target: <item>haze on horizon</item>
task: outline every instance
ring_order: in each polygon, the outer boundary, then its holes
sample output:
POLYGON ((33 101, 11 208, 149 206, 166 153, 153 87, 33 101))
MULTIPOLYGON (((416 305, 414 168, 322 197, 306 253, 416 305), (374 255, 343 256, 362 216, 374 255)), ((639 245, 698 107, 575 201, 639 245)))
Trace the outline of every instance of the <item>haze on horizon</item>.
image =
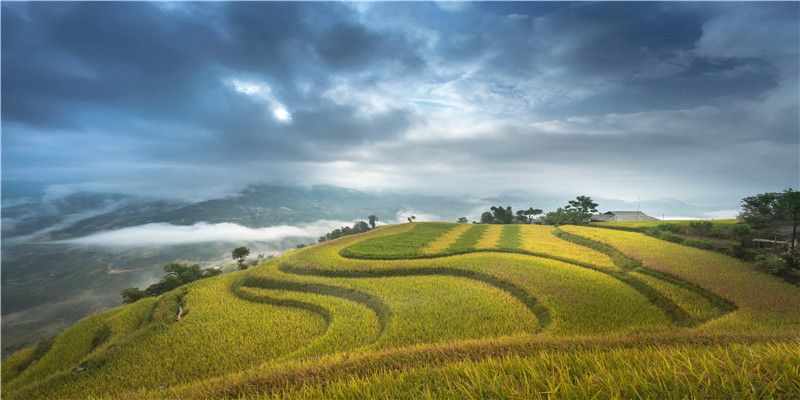
POLYGON ((581 193, 622 205, 638 199, 693 204, 700 215, 728 216, 742 197, 797 186, 800 178, 798 55, 800 32, 798 2, 579 3, 557 2, 470 3, 274 2, 66 2, 50 3, 2 2, 2 183, 37 182, 56 195, 85 190, 198 201, 229 194, 251 183, 328 184, 364 190, 489 197, 502 193, 530 193, 567 200, 581 193))

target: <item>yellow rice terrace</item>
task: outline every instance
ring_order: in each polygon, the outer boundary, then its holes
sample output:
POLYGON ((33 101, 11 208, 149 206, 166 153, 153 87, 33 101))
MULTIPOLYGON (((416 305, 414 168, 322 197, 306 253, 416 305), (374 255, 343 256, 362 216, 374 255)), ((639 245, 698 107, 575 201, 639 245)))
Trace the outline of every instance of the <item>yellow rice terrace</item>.
POLYGON ((589 227, 567 226, 411 223, 389 226, 300 249, 247 270, 197 281, 155 298, 149 298, 85 319, 59 336, 48 346, 16 352, 2 363, 2 394, 4 399, 175 398, 593 398, 800 398, 800 288, 724 255, 664 241, 638 233, 589 227))

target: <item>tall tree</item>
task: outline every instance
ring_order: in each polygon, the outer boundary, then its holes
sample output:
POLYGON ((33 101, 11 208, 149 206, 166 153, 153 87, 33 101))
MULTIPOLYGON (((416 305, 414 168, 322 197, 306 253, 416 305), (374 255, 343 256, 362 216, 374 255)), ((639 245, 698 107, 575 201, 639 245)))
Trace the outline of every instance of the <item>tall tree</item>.
POLYGON ((531 207, 527 210, 523 211, 523 215, 527 218, 527 222, 526 223, 530 224, 535 216, 543 213, 543 210, 539 209, 535 209, 531 207))
POLYGON ((232 258, 237 261, 240 270, 247 269, 247 267, 244 262, 245 258, 250 254, 250 249, 244 246, 240 246, 232 250, 232 258))
POLYGON ((759 229, 768 228, 776 224, 788 224, 792 226, 791 245, 791 249, 795 251, 795 243, 797 239, 797 227, 800 216, 800 192, 787 188, 782 193, 770 192, 744 198, 741 203, 742 211, 737 217, 743 220, 754 228, 759 229))
POLYGON ((581 217, 581 220, 584 221, 592 216, 593 213, 597 212, 597 208, 598 204, 592 201, 590 197, 584 195, 576 197, 576 200, 570 200, 565 208, 568 212, 571 208, 577 211, 581 217))
POLYGON ((378 221, 378 217, 375 215, 370 215, 368 218, 369 222, 369 224, 373 230, 376 226, 376 221, 378 221))
POLYGON ((457 220, 458 223, 468 223, 468 219, 465 217, 459 217, 457 220))
POLYGON ((800 215, 800 192, 792 190, 792 188, 787 188, 781 196, 777 204, 778 210, 778 214, 780 214, 783 220, 787 221, 792 224, 791 250, 795 250, 796 247, 798 218, 800 215))
POLYGON ((781 193, 771 192, 745 197, 741 202, 742 212, 739 213, 738 218, 745 221, 754 228, 759 229, 768 227, 776 218, 776 206, 781 193))

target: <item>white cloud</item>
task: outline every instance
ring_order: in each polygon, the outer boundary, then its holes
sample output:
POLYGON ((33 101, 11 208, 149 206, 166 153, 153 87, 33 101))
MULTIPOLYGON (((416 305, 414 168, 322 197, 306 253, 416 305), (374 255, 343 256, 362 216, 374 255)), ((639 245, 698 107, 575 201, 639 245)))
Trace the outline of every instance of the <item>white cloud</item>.
POLYGON ((286 106, 276 98, 271 87, 267 84, 260 82, 243 80, 232 78, 228 82, 236 92, 243 94, 267 105, 275 118, 280 121, 285 122, 291 121, 291 115, 286 106))
POLYGON ((54 242, 82 245, 113 246, 142 246, 165 245, 178 245, 213 242, 230 242, 235 243, 246 242, 273 241, 291 237, 309 237, 316 238, 342 226, 353 225, 348 221, 319 220, 312 223, 295 226, 283 225, 264 228, 250 228, 231 223, 223 223, 211 224, 203 222, 188 226, 182 226, 165 223, 154 223, 108 231, 104 231, 83 237, 54 242))

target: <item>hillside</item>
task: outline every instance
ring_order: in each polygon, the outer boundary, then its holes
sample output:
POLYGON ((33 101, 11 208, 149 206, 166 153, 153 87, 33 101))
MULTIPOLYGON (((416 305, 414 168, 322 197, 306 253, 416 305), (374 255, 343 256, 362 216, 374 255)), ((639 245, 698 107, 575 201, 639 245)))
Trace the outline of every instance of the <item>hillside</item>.
POLYGON ((267 185, 252 185, 228 197, 191 203, 100 193, 76 193, 53 199, 32 198, 20 204, 6 203, 9 193, 3 192, 2 223, 2 271, 3 357, 10 346, 37 342, 40 336, 51 336, 69 327, 85 316, 121 305, 120 291, 131 286, 146 286, 158 279, 163 265, 172 262, 198 262, 205 266, 218 266, 230 261, 230 249, 244 243, 260 253, 290 249, 301 243, 314 242, 330 228, 306 237, 291 237, 253 243, 233 239, 181 244, 102 246, 90 246, 58 242, 93 234, 156 223, 187 227, 200 223, 231 223, 250 228, 263 228, 285 224, 296 226, 320 220, 339 220, 345 225, 374 213, 387 222, 397 217, 399 212, 431 213, 450 220, 465 214, 474 206, 454 198, 388 193, 370 193, 331 186, 302 187, 267 185))
POLYGON ((437 223, 412 223, 389 226, 297 250, 245 271, 195 282, 172 292, 86 318, 44 347, 19 351, 2 363, 3 398, 321 398, 427 398, 537 398, 626 397, 799 398, 800 390, 800 288, 754 270, 737 260, 717 253, 682 246, 632 232, 578 226, 488 225, 437 223), (184 315, 176 321, 179 305, 184 315))

